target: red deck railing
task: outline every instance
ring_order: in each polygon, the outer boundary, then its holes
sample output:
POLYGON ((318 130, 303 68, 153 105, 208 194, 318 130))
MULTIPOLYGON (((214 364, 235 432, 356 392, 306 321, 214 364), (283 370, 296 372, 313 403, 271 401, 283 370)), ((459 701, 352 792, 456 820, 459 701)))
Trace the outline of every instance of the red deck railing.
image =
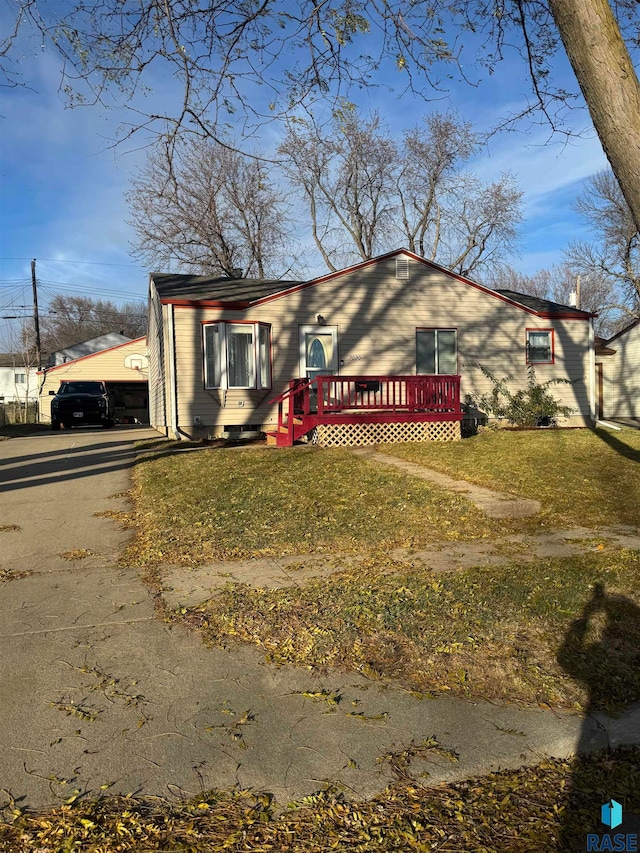
POLYGON ((355 412, 395 412, 460 413, 460 377, 453 375, 411 375, 407 376, 318 376, 314 381, 317 385, 317 415, 350 411, 355 412))
POLYGON ((320 423, 357 422, 392 420, 395 416, 409 420, 432 420, 461 419, 460 394, 460 377, 455 375, 361 376, 331 376, 319 375, 314 380, 302 379, 290 380, 288 389, 270 402, 278 404, 278 442, 289 446, 320 423))

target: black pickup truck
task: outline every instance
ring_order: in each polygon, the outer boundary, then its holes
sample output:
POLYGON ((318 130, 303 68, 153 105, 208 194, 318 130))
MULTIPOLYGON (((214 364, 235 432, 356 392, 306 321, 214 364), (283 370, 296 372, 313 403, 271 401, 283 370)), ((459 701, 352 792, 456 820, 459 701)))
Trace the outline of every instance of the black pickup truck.
POLYGON ((51 402, 51 430, 59 430, 61 424, 67 429, 77 425, 92 424, 107 428, 114 425, 114 398, 103 381, 62 381, 57 393, 52 391, 53 398, 51 402))

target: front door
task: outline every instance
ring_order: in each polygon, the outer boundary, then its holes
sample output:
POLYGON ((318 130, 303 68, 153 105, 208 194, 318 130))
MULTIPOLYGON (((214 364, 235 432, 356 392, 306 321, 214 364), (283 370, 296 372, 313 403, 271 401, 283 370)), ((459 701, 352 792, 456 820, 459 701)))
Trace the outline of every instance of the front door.
POLYGON ((311 380, 320 375, 337 375, 338 368, 337 327, 327 326, 300 326, 300 376, 311 380))

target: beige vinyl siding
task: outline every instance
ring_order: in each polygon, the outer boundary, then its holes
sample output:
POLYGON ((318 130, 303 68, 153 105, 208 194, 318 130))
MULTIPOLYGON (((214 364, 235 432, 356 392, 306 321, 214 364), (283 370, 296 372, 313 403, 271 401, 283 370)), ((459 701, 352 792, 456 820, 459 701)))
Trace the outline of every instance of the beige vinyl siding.
POLYGON ((51 401, 50 391, 57 391, 62 380, 71 380, 141 382, 148 382, 148 370, 146 366, 147 347, 146 339, 142 338, 100 352, 93 355, 69 362, 46 371, 44 382, 40 394, 40 421, 48 424, 51 419, 50 405, 51 401), (143 356, 143 368, 139 371, 127 366, 126 362, 130 356, 143 356))
POLYGON ((149 387, 149 413, 151 426, 159 430, 165 430, 167 425, 166 412, 166 349, 165 344, 167 307, 161 305, 155 286, 151 281, 149 296, 148 329, 149 387))
POLYGON ((615 350, 615 355, 599 357, 599 361, 603 364, 603 418, 640 418, 640 323, 611 342, 610 347, 615 350))
POLYGON ((286 389, 289 380, 299 376, 299 325, 316 325, 316 316, 321 313, 328 326, 338 326, 339 371, 341 375, 416 374, 416 327, 456 329, 458 346, 458 372, 461 376, 462 395, 476 398, 491 387, 477 366, 478 362, 499 377, 513 373, 515 388, 527 382, 526 328, 554 329, 555 363, 535 366, 538 381, 569 377, 574 384, 554 386, 552 391, 559 400, 577 410, 573 423, 585 424, 589 415, 589 322, 585 320, 550 320, 539 318, 511 304, 410 259, 410 280, 395 279, 395 257, 239 312, 175 306, 176 369, 178 378, 178 423, 189 434, 197 417, 211 435, 230 425, 261 424, 267 428, 276 422, 278 407, 267 402, 286 389), (204 390, 202 322, 218 320, 258 321, 272 324, 272 391, 204 390))

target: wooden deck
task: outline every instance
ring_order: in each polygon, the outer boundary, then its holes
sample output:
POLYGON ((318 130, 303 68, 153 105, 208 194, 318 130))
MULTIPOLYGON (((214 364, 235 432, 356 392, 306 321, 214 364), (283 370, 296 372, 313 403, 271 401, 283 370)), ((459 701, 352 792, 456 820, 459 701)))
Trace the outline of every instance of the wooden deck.
POLYGON ((290 446, 317 427, 325 425, 388 424, 444 422, 460 422, 463 416, 460 404, 460 377, 456 375, 412 375, 408 376, 318 376, 314 380, 298 379, 289 381, 289 389, 270 402, 278 404, 278 430, 267 434, 279 446, 290 446))

